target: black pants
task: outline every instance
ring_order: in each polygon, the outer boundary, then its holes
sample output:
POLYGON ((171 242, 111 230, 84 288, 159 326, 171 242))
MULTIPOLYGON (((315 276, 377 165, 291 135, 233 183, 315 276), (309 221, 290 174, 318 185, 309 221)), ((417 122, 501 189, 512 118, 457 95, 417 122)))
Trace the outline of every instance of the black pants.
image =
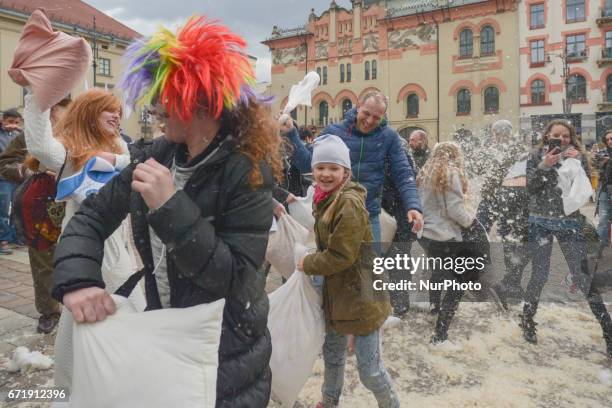
POLYGON ((573 220, 556 220, 547 222, 537 220, 530 224, 530 231, 529 242, 532 246, 533 260, 533 272, 526 291, 524 310, 524 314, 531 318, 536 314, 542 290, 548 279, 550 268, 550 261, 552 249, 552 235, 556 237, 562 252, 570 270, 573 280, 585 295, 590 308, 605 333, 612 333, 612 320, 597 288, 592 283, 587 264, 585 237, 573 220), (565 228, 566 224, 575 227, 571 228, 565 228))
MULTIPOLYGON (((439 306, 440 314, 451 314, 451 318, 454 313, 457 309, 464 292, 463 290, 457 290, 452 288, 447 290, 443 300, 441 290, 430 290, 429 295, 430 303, 439 306)), ((456 258, 459 254, 459 247, 460 243, 455 242, 435 241, 423 237, 419 242, 429 258, 456 258)), ((442 269, 434 269, 430 279, 430 283, 439 283, 445 280, 452 280, 460 283, 461 280, 454 270, 442 269)))
MULTIPOLYGON (((395 214, 395 218, 397 222, 397 229, 393 241, 385 255, 388 257, 395 257, 396 254, 406 254, 411 257, 411 249, 413 237, 412 228, 408 222, 405 214, 395 214)), ((390 299, 394 314, 401 315, 405 313, 410 307, 409 291, 390 291, 390 299)), ((399 283, 404 279, 411 280, 412 275, 406 271, 395 269, 389 272, 389 278, 390 282, 399 283)))

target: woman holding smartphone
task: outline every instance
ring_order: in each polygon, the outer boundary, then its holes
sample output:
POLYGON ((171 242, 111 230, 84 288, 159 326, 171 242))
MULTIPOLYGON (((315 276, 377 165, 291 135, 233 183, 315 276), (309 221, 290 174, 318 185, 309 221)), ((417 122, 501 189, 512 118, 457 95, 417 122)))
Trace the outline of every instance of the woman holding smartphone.
POLYGON ((525 339, 532 344, 537 344, 536 325, 533 319, 536 313, 541 292, 549 277, 553 238, 556 237, 574 281, 586 296, 590 308, 602 327, 607 347, 607 356, 612 359, 612 321, 599 293, 591 285, 591 278, 586 261, 586 240, 579 221, 581 215, 578 210, 566 216, 564 210, 562 192, 558 185, 558 170, 565 159, 572 158, 580 160, 584 171, 588 174, 588 164, 587 157, 572 125, 565 120, 553 120, 546 128, 542 142, 530 155, 527 164, 527 191, 529 195, 529 241, 533 251, 533 272, 527 287, 523 312, 520 325, 525 339))

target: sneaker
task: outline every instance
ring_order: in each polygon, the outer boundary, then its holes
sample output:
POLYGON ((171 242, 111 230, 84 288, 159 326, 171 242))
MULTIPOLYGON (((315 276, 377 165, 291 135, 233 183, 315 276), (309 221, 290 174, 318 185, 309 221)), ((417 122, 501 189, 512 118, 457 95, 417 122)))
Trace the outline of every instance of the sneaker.
POLYGON ((59 314, 53 314, 51 315, 40 315, 37 330, 38 333, 48 334, 51 333, 56 326, 59 320, 59 314))
POLYGON ((0 254, 3 255, 9 255, 13 253, 13 251, 11 250, 7 241, 4 241, 0 243, 0 254))
POLYGON ((536 327, 537 323, 533 321, 532 317, 523 314, 518 316, 521 318, 521 323, 518 324, 523 330, 523 335, 526 341, 532 344, 537 344, 536 327))

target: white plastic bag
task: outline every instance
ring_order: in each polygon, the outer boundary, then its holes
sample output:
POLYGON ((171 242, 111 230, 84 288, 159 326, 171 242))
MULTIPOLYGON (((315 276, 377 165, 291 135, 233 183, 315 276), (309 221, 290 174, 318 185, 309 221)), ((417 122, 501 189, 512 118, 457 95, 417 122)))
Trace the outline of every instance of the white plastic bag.
POLYGON ((387 243, 392 242, 396 232, 397 228, 397 222, 394 217, 390 215, 384 210, 381 209, 380 217, 381 233, 381 242, 387 243))
POLYGON ((566 158, 563 162, 561 166, 557 171, 558 175, 558 186, 562 191, 562 196, 565 215, 569 215, 579 209, 589 201, 593 193, 591 182, 587 176, 579 160, 572 158, 566 158))
POLYGON ((314 187, 310 186, 307 191, 307 195, 304 197, 297 197, 297 200, 293 202, 288 204, 288 210, 290 215, 298 222, 304 227, 309 230, 313 230, 315 224, 315 220, 313 214, 313 207, 314 187))
POLYGON ((265 258, 272 266, 276 270, 287 280, 295 270, 296 261, 294 254, 296 244, 300 244, 304 245, 308 239, 309 232, 288 214, 284 214, 277 221, 277 227, 276 231, 270 233, 265 258))
MULTIPOLYGON (((321 351, 325 336, 325 323, 321 295, 313 285, 311 279, 302 272, 295 270, 288 281, 269 295, 270 306, 268 320, 268 326, 272 341, 272 353, 270 363, 272 374, 272 391, 274 398, 280 401, 283 407, 292 407, 305 383, 312 373, 314 362, 321 351)), ((299 258, 306 253, 303 251, 299 258)))
POLYGON ((297 84, 292 86, 289 93, 288 101, 283 110, 283 114, 288 114, 292 111, 299 105, 311 107, 311 102, 312 98, 311 93, 318 85, 320 81, 320 78, 316 71, 311 71, 297 84))
POLYGON ((73 333, 74 353, 74 373, 69 406, 96 408, 108 407, 119 408, 148 407, 211 407, 215 407, 218 360, 218 353, 225 300, 221 299, 215 302, 192 307, 167 309, 138 313, 125 298, 113 295, 118 308, 116 313, 102 322, 94 323, 74 324, 73 333))

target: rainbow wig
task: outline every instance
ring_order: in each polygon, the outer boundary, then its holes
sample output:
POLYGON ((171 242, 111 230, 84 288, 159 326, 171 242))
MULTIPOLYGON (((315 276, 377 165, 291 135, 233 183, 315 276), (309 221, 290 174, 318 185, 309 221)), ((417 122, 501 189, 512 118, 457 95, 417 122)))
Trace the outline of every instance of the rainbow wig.
POLYGON ((254 73, 245 51, 246 41, 241 37, 233 33, 226 27, 213 21, 207 21, 206 16, 192 16, 176 34, 163 27, 151 37, 139 40, 131 44, 126 51, 127 68, 119 86, 125 90, 126 102, 132 106, 139 102, 150 104, 154 101, 160 101, 168 112, 175 112, 182 121, 187 122, 191 120, 194 110, 199 107, 206 109, 211 117, 219 119, 224 108, 230 110, 234 109, 240 104, 248 104, 250 99, 266 100, 258 96, 252 87, 255 83, 254 73))

